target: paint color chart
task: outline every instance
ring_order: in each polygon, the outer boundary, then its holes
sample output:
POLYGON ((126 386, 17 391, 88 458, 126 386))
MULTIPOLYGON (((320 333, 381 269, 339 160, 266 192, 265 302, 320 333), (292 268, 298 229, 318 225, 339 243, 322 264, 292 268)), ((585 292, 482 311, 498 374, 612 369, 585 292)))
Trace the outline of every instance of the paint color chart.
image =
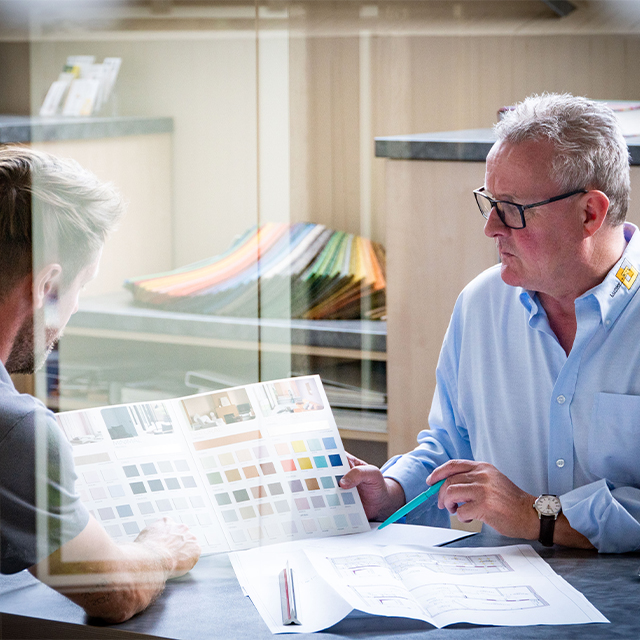
POLYGON ((291 540, 368 531, 369 526, 356 490, 342 490, 338 483, 349 467, 345 452, 319 377, 314 376, 255 384, 173 400, 143 403, 57 414, 58 421, 73 446, 78 480, 76 486, 82 500, 115 540, 132 540, 146 526, 163 515, 188 525, 207 553, 236 550, 291 540))

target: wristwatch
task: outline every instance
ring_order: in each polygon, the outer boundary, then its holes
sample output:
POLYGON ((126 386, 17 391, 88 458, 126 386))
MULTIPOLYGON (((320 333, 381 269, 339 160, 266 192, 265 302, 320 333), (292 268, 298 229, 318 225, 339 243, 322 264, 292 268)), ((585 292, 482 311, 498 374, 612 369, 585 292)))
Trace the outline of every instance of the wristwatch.
POLYGON ((543 545, 549 547, 553 546, 553 540, 555 523, 562 510, 561 502, 556 495, 542 494, 534 502, 533 507, 536 511, 540 520, 540 532, 538 540, 543 545))

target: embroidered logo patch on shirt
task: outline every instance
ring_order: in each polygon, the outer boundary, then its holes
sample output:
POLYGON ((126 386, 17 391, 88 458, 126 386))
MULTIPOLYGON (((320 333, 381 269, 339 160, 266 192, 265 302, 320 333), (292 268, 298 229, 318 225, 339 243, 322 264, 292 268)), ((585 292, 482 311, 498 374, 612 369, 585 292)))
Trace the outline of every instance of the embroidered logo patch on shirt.
POLYGON ((638 274, 638 270, 628 261, 625 259, 616 274, 616 278, 629 290, 632 286, 637 278, 638 274))

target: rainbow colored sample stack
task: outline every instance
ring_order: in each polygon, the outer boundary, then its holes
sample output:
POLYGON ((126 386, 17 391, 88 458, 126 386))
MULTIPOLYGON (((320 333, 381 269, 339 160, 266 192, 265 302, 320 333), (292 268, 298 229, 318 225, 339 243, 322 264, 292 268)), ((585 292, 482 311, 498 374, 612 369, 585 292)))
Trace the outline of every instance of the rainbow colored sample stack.
POLYGON ((124 286, 132 291, 137 303, 168 310, 226 316, 322 319, 379 319, 385 317, 386 269, 385 253, 381 245, 359 236, 329 229, 322 225, 310 223, 267 223, 248 230, 223 254, 167 272, 127 280, 124 286))

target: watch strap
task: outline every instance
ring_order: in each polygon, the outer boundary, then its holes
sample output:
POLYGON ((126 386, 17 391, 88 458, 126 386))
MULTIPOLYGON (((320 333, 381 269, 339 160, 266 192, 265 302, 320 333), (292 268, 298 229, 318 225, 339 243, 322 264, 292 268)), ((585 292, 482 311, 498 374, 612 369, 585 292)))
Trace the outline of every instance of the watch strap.
POLYGON ((540 515, 540 531, 538 540, 543 546, 550 547, 554 545, 553 541, 556 518, 556 516, 544 515, 540 515))

